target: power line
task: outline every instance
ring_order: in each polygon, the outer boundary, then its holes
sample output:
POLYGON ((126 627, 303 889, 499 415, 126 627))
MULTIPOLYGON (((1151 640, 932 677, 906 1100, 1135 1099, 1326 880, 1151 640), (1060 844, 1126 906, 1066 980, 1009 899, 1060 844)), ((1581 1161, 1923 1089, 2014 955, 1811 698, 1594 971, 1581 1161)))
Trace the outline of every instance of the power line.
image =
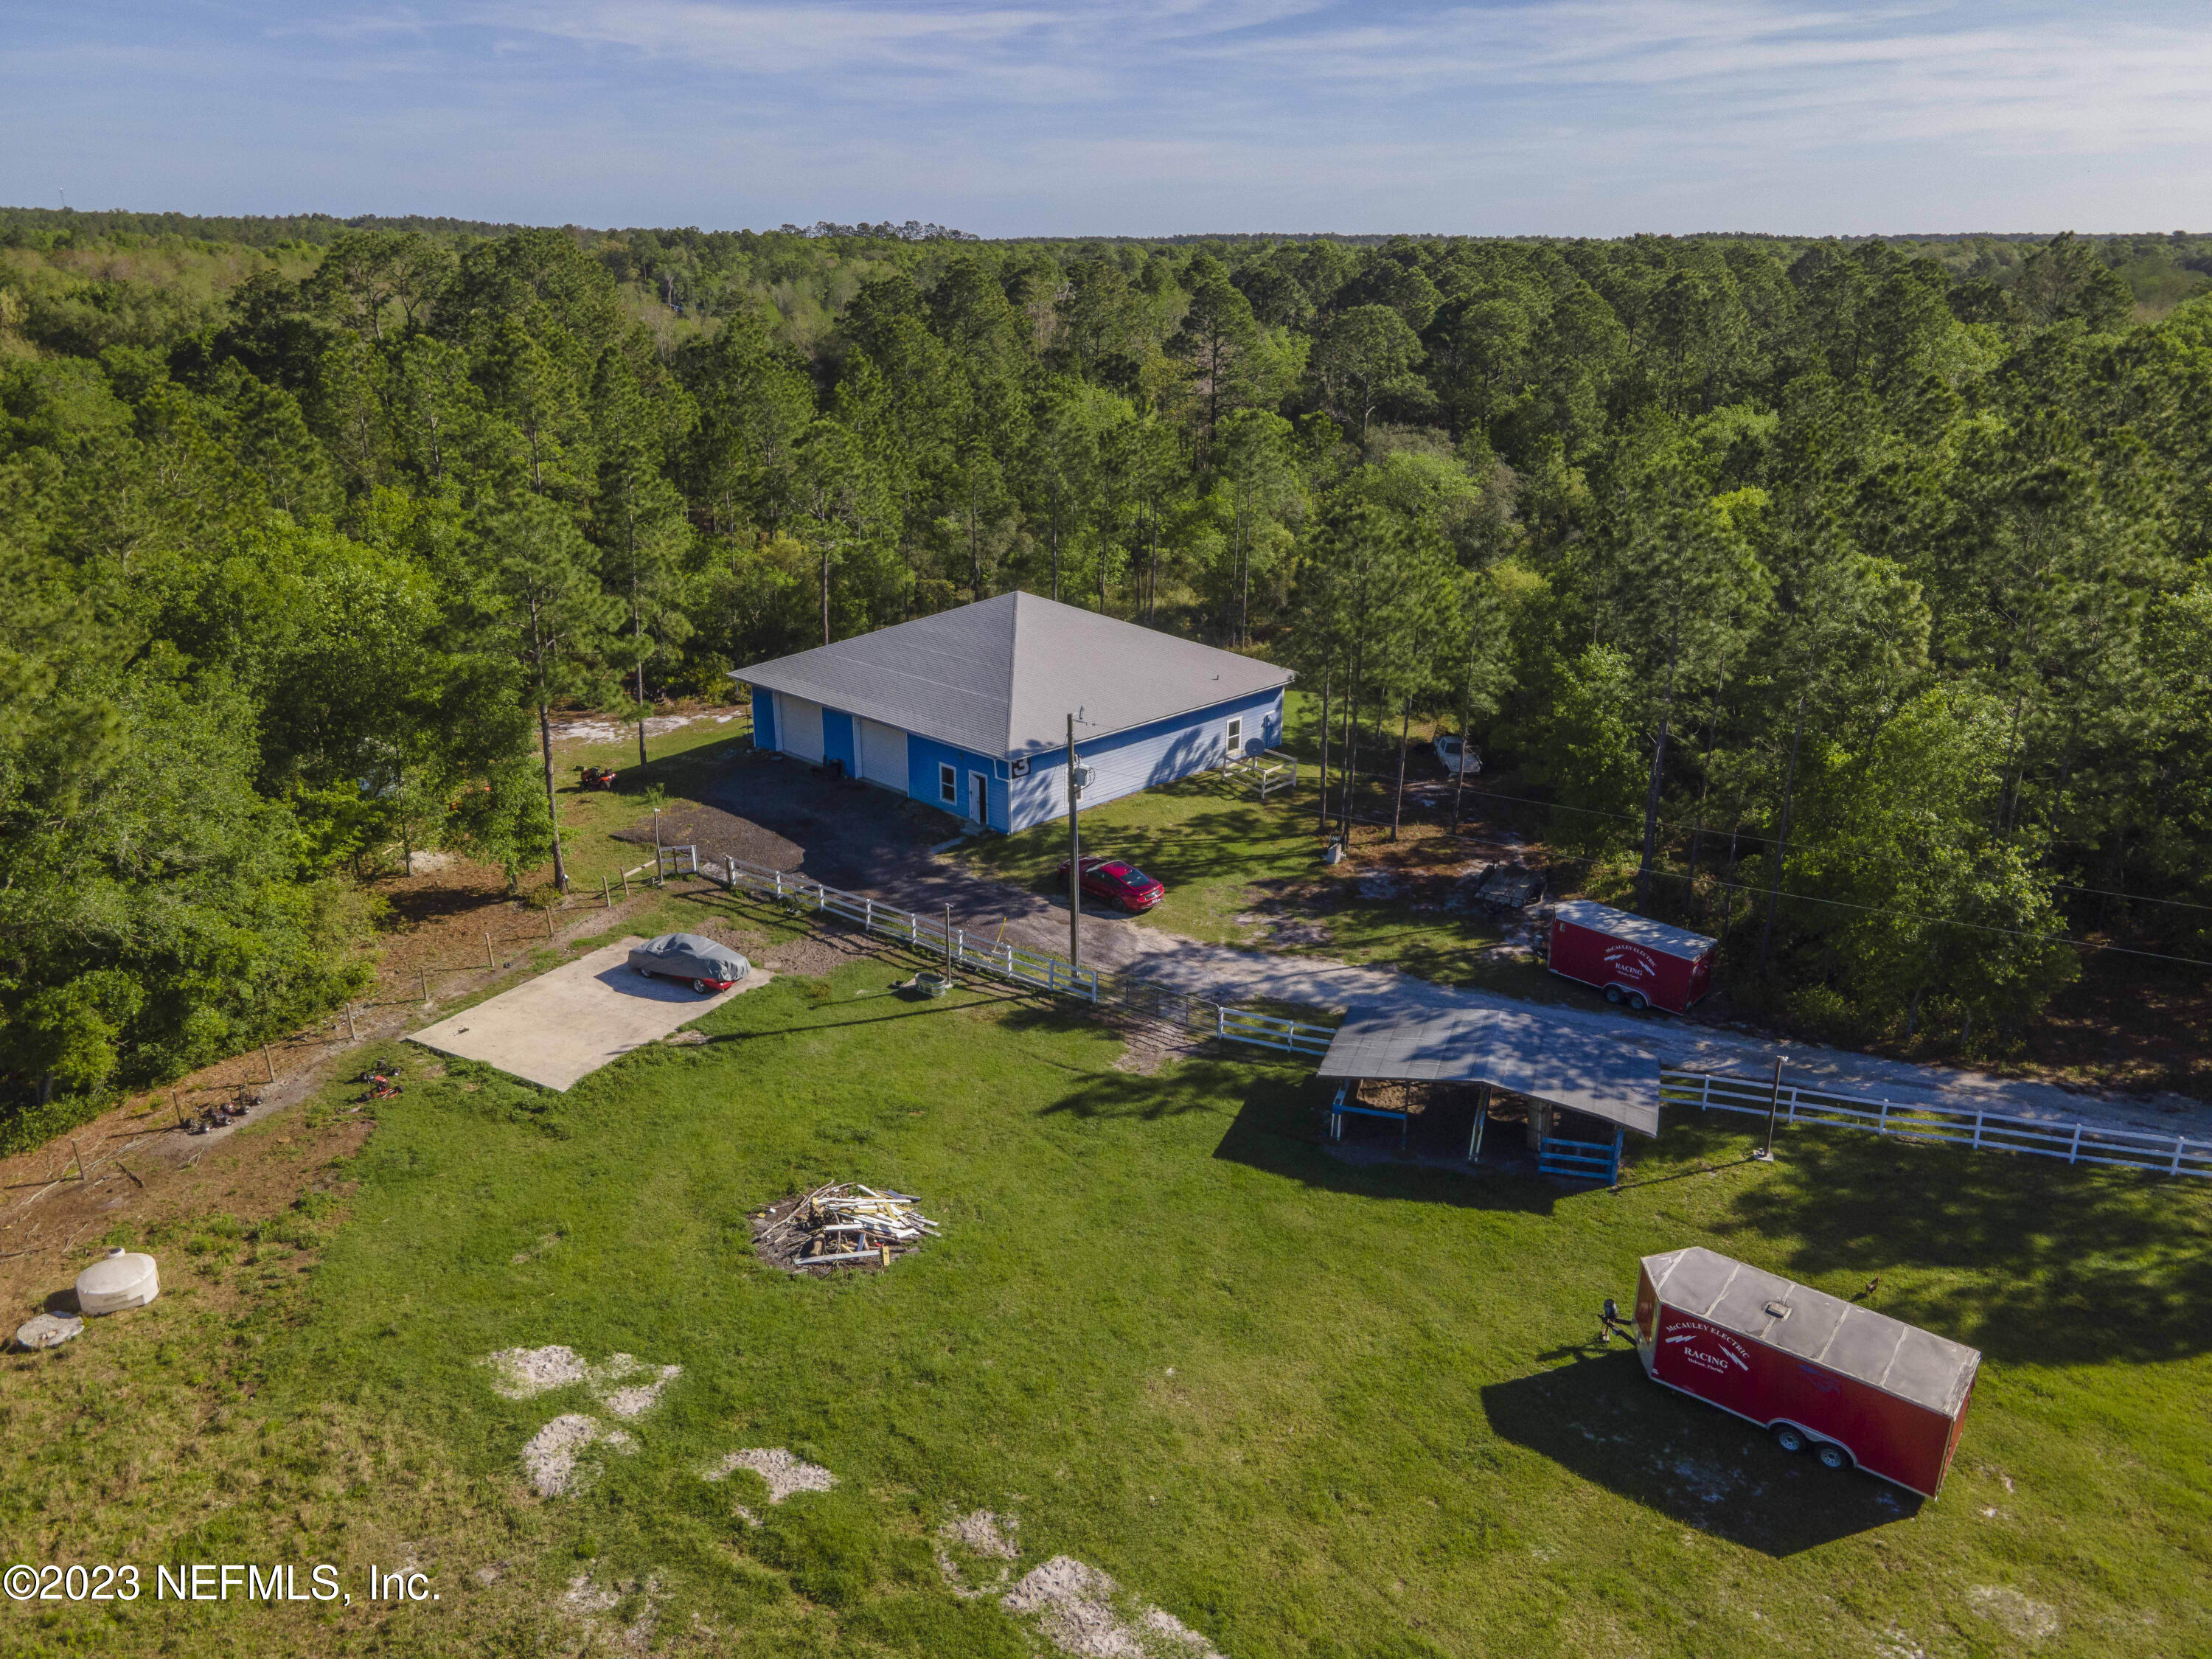
MULTIPOLYGON (((1625 823, 1642 823, 1644 815, 1578 806, 1462 786, 1465 793, 1530 805, 1549 811, 1564 811, 1608 817, 1625 823)), ((2212 906, 2056 882, 2051 885, 2063 890, 2118 897, 2131 902, 2179 908, 2212 914, 2212 906)), ((1774 839, 1734 828, 1724 832, 1719 826, 1705 826, 1700 822, 1691 826, 1694 833, 1718 837, 1726 833, 1731 840, 1748 841, 1763 847, 1775 845, 1774 839)), ((2212 967, 2212 960, 2169 956, 2160 953, 2136 951, 2124 947, 2068 939, 2085 949, 2111 951, 2169 961, 2195 963, 2212 967)), ((1810 896, 1784 894, 1807 902, 1839 904, 1844 902, 1814 898, 1810 896)), ((1801 853, 1817 853, 1827 850, 1820 844, 1798 844, 1796 849, 1801 853)), ((1655 820, 1661 830, 1681 830, 1680 821, 1655 820)), ((1383 774, 1364 774, 1370 780, 1389 787, 1383 774)), ((2020 933, 2020 938, 2058 939, 2063 936, 2020 933)), ((1725 882, 1721 884, 1746 891, 1753 890, 1725 882)), ((1957 926, 1977 927, 1982 925, 1953 921, 1957 926)), ((1926 920, 1949 921, 1953 919, 1923 917, 1926 920)), ((1893 912, 1901 915, 1916 913, 1893 912)))
POLYGON ((2068 890, 2118 897, 2132 903, 2148 903, 2212 913, 2212 907, 2192 902, 2131 894, 2114 890, 2107 890, 2064 883, 2053 883, 2052 886, 2068 890))
MULTIPOLYGON (((1781 890, 1775 896, 1795 902, 1845 908, 1868 914, 1894 915, 2000 935, 2065 945, 2080 950, 2104 951, 2185 964, 2212 967, 2212 959, 2182 957, 2080 939, 2064 935, 2037 933, 1970 922, 1962 920, 1781 890)), ((1724 890, 1757 895, 1765 890, 1742 884, 1723 881, 1718 884, 1724 890)), ((1686 872, 1667 870, 1655 866, 1653 874, 1687 882, 1692 879, 1686 872)), ((1594 865, 1595 860, 1571 859, 1567 861, 1594 865)))

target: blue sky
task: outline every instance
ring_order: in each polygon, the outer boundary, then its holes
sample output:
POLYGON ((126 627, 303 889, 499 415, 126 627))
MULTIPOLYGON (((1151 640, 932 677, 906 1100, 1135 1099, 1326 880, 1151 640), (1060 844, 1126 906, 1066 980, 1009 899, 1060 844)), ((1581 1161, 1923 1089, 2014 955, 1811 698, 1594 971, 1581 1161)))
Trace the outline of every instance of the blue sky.
POLYGON ((479 0, 452 4, 16 0, 0 58, 0 201, 219 213, 415 211, 526 222, 769 228, 786 221, 925 218, 992 235, 1309 230, 1591 234, 1732 229, 1792 232, 2212 228, 2212 6, 1996 3, 1825 6, 1728 0, 1540 0, 1477 5, 1318 4, 1282 0, 1012 0, 966 5, 932 0, 479 0))

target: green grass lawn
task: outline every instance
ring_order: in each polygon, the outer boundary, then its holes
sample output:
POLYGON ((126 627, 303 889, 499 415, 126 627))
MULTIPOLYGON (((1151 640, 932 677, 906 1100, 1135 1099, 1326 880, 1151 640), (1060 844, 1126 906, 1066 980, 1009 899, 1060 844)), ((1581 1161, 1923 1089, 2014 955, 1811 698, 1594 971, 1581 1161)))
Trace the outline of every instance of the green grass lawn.
MULTIPOLYGON (((1081 814, 1085 849, 1127 858, 1165 884, 1168 896, 1139 923, 1201 941, 1318 955, 1347 962, 1390 961, 1420 976, 1446 983, 1474 984, 1520 995, 1556 997, 1555 982, 1531 963, 1492 951, 1503 936, 1497 924, 1481 914, 1415 909, 1407 901, 1359 896, 1358 876, 1375 868, 1382 832, 1362 829, 1348 862, 1331 869, 1321 861, 1326 841, 1316 828, 1316 769, 1306 766, 1296 789, 1279 791, 1263 805, 1244 782, 1212 773, 1106 803, 1081 814), (1273 935, 1265 923, 1287 919, 1319 924, 1326 938, 1273 935)), ((1014 835, 979 838, 958 854, 976 872, 1041 891, 1058 889, 1058 867, 1067 854, 1065 819, 1014 835)))
POLYGON ((707 718, 647 738, 648 764, 639 767, 635 732, 613 743, 556 742, 555 748, 556 792, 565 855, 574 892, 599 891, 604 878, 619 884, 621 872, 651 864, 652 848, 615 839, 615 832, 629 827, 676 799, 701 799, 732 758, 751 747, 750 716, 744 714, 723 725, 707 718), (580 769, 586 766, 609 766, 617 770, 617 788, 614 792, 585 791, 579 787, 580 769))
POLYGON ((665 1651, 963 1658, 1031 1651, 1030 1629, 942 1585, 928 1542, 945 1517, 981 1506, 1018 1517, 1025 1566, 1061 1552, 1101 1567, 1239 1659, 1497 1655, 2047 1654, 2174 1656, 2212 1650, 2212 1432, 2202 1405, 2212 1380, 2212 1194, 2142 1178, 1808 1132, 1771 1167, 1742 1162, 1747 1138, 1689 1122, 1641 1151, 1621 1192, 1572 1191, 1508 1176, 1346 1167, 1311 1145, 1319 1086, 1297 1067, 1206 1060, 1133 1076, 1104 1029, 980 992, 917 1006, 880 993, 901 969, 867 963, 821 981, 784 978, 706 1017, 709 1043, 636 1053, 556 1097, 462 1065, 385 1107, 342 1199, 246 1234, 199 1236, 212 1290, 106 1325, 58 1354, 7 1362, 3 1426, 12 1452, 0 1513, 8 1559, 414 1561, 442 1599, 407 1608, 0 1608, 10 1652, 574 1652, 583 1634, 560 1598, 579 1574, 621 1597, 612 1624, 653 1608, 665 1651), (1935 1504, 1781 1454, 1748 1426, 1645 1382, 1630 1355, 1588 1347, 1601 1298, 1632 1293, 1639 1255, 1699 1242, 1845 1295, 1880 1273, 1879 1307, 1983 1346, 1988 1358, 1949 1486, 1935 1504), (509 1402, 491 1391, 481 1355, 551 1343, 685 1368, 589 1492, 541 1502, 520 1480, 520 1447, 557 1413, 595 1409, 580 1390, 509 1402), (920 1193, 945 1237, 888 1273, 819 1283, 756 1265, 747 1212, 832 1177, 920 1193), (840 1487, 769 1510, 750 1475, 709 1485, 696 1471, 730 1449, 780 1445, 836 1471, 840 1487))

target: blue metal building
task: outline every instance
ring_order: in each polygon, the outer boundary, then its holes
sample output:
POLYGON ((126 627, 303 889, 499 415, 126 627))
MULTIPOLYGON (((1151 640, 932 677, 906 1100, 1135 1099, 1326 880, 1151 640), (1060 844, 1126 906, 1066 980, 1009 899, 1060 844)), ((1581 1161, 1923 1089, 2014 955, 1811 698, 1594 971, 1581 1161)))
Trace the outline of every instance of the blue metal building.
POLYGON ((835 763, 852 775, 1000 831, 1019 830, 1066 813, 1066 716, 1076 713, 1078 756, 1093 774, 1082 801, 1086 807, 1223 765, 1228 759, 1279 744, 1288 670, 1018 591, 854 638, 735 671, 732 678, 752 687, 756 744, 815 763, 835 763))

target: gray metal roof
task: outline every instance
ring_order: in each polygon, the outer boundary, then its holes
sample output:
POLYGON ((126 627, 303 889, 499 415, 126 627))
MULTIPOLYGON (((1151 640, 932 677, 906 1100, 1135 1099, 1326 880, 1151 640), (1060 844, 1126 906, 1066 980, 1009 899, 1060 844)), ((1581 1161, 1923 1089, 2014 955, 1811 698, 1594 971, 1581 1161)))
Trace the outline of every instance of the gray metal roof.
POLYGON ((1948 1416, 1955 1416, 1966 1398, 1980 1361, 1979 1351, 1698 1246, 1643 1259, 1660 1299, 1670 1306, 1948 1416))
POLYGON ((1659 1130, 1661 1066, 1656 1056, 1583 1029, 1517 1011, 1468 1009, 1382 1008, 1351 1011, 1318 1067, 1322 1077, 1422 1081, 1484 1082, 1656 1136, 1659 1130))
POLYGON ((1585 900, 1561 902, 1555 908, 1555 916, 1576 925, 1662 952, 1694 962, 1716 947, 1717 940, 1638 915, 1585 900))
POLYGON ((732 678, 822 703, 983 755, 1013 757, 1065 746, 1066 714, 1080 711, 1078 742, 1280 688, 1293 678, 1289 670, 1018 591, 815 649, 735 670, 732 678))

